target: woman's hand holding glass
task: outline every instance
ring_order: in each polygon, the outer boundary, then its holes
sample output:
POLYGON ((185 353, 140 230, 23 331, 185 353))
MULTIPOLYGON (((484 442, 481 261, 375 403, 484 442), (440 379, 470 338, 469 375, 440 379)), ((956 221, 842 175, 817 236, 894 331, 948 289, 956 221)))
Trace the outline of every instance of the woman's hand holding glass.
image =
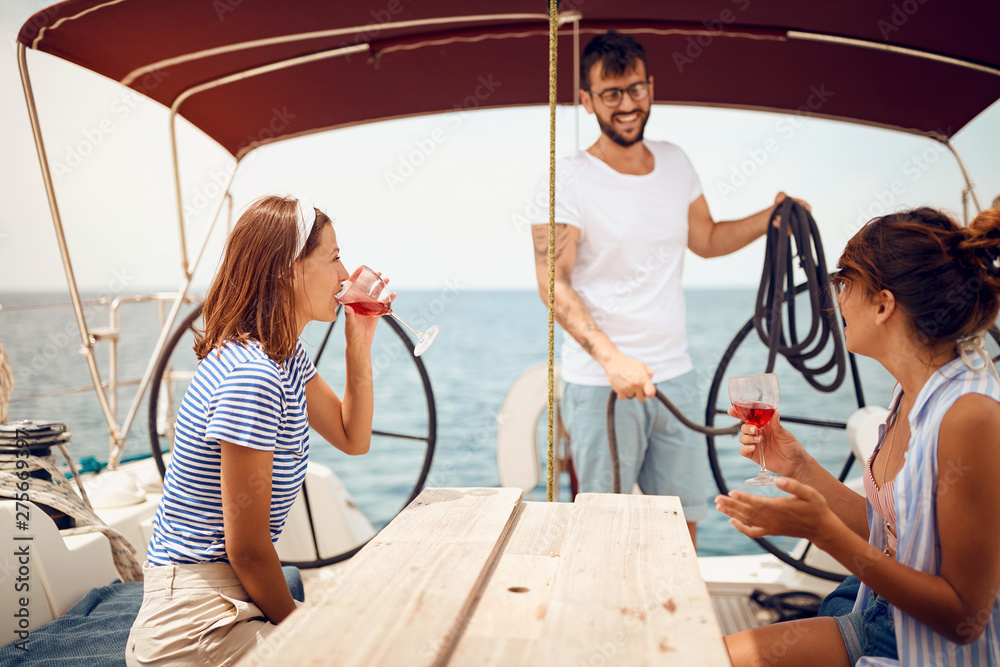
MULTIPOLYGON (((781 425, 780 414, 776 411, 765 429, 744 423, 739 438, 741 445, 740 454, 760 465, 763 459, 762 452, 767 451, 766 462, 769 469, 780 475, 794 478, 797 474, 808 462, 810 457, 801 444, 793 434, 781 425)), ((729 408, 728 415, 739 418, 735 408, 729 408)))
MULTIPOLYGON (((374 337, 375 330, 380 318, 363 316, 358 314, 351 305, 344 303, 343 308, 345 315, 345 335, 348 345, 362 343, 370 347, 374 337)), ((341 294, 346 294, 365 269, 363 265, 353 271, 348 280, 344 282, 341 294)), ((388 300, 390 302, 395 299, 396 293, 391 293, 388 300)), ((387 285, 389 279, 382 279, 383 283, 387 285)))
MULTIPOLYGON (((770 422, 778 406, 779 392, 778 376, 772 372, 731 377, 728 382, 730 400, 734 409, 741 420, 762 429, 770 422)), ((775 477, 766 470, 765 452, 763 447, 760 452, 761 459, 759 473, 754 477, 746 480, 743 484, 751 486, 762 486, 775 484, 775 477)))
MULTIPOLYGON (((780 424, 780 414, 776 411, 765 429, 744 423, 739 438, 741 445, 740 454, 759 464, 766 449, 768 468, 782 476, 775 478, 776 487, 791 495, 777 498, 759 496, 739 490, 732 490, 729 494, 716 496, 716 509, 730 517, 730 523, 742 533, 753 538, 775 535, 799 537, 815 542, 833 534, 832 526, 839 521, 820 492, 796 478, 812 464, 813 460, 795 436, 780 424)), ((731 408, 728 414, 739 419, 735 409, 731 408)))

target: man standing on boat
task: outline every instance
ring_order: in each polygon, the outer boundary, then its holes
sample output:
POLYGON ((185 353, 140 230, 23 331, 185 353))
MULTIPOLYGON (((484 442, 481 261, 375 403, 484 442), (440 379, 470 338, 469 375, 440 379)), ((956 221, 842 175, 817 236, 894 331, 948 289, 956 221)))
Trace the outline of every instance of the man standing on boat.
MULTIPOLYGON (((687 352, 684 299, 681 282, 685 249, 704 257, 721 256, 740 249, 766 233, 769 217, 785 194, 779 192, 775 205, 744 219, 716 223, 711 216, 697 174, 684 152, 673 143, 642 140, 653 99, 653 77, 648 75, 645 51, 635 39, 612 30, 593 39, 585 48, 581 62, 581 102, 589 114, 595 114, 602 134, 591 147, 557 163, 555 274, 555 317, 568 335, 562 347, 562 416, 572 444, 574 461, 582 492, 612 492, 612 479, 605 416, 610 387, 620 399, 638 399, 617 402, 616 423, 622 491, 629 492, 636 482, 644 493, 680 496, 693 542, 698 521, 707 515, 707 455, 705 447, 653 397, 657 388, 689 416, 698 413, 693 366, 687 352)), ((548 219, 532 224, 537 279, 542 300, 548 302, 548 219)), ((539 192, 547 200, 548 178, 539 183, 539 192)))

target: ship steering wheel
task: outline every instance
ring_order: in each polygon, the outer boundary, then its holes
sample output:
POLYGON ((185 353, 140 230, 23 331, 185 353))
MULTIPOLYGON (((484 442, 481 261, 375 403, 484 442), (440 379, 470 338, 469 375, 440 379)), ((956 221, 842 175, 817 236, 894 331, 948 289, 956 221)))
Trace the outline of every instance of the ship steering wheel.
MULTIPOLYGON (((184 318, 170 337, 156 364, 152 378, 148 408, 148 428, 152 454, 161 477, 165 475, 163 454, 169 451, 173 441, 176 412, 184 392, 193 376, 197 362, 192 351, 194 330, 201 327, 202 305, 200 301, 184 318)), ((427 414, 425 434, 411 434, 379 429, 373 424, 372 435, 421 442, 424 450, 422 462, 409 494, 396 513, 406 507, 422 490, 429 473, 435 449, 437 429, 435 400, 429 377, 423 361, 413 354, 415 345, 394 318, 383 318, 383 322, 390 327, 405 349, 405 354, 399 355, 402 360, 408 356, 415 367, 424 396, 427 414)), ((282 563, 305 569, 324 566, 350 558, 364 545, 360 545, 330 557, 319 557, 316 561, 282 563)), ((318 367, 337 320, 329 324, 313 360, 314 365, 318 367)), ((313 518, 309 518, 313 534, 313 544, 317 544, 313 518)), ((391 374, 394 363, 382 371, 391 374)))
MULTIPOLYGON (((727 370, 733 358, 754 328, 754 319, 750 318, 738 332, 723 355, 710 386, 706 403, 705 424, 712 427, 718 415, 727 415, 728 401, 724 383, 729 374, 727 370), (723 405, 719 405, 720 393, 723 405)), ((773 540, 766 538, 753 538, 764 549, 783 562, 804 573, 827 580, 840 582, 845 578, 845 574, 817 567, 806 562, 813 546, 812 542, 797 542, 795 547, 785 550, 773 540)), ((709 459, 713 476, 720 493, 727 494, 730 490, 719 460, 715 436, 706 435, 709 459)), ((781 413, 781 423, 802 424, 825 429, 847 430, 847 422, 814 419, 781 413)), ((854 392, 859 410, 866 405, 856 358, 853 353, 847 352, 854 392)), ((852 449, 848 454, 837 477, 843 483, 849 474, 856 459, 852 449)), ((995 325, 988 331, 994 343, 1000 345, 1000 332, 995 325)), ((991 355, 995 363, 1000 358, 998 354, 991 355)), ((803 285, 797 291, 802 291, 803 285)))

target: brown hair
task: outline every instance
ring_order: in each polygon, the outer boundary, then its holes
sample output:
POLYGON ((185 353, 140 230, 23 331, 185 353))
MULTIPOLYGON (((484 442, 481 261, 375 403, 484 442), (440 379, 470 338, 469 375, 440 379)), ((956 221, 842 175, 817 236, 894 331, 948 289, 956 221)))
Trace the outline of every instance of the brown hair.
POLYGON ((839 272, 834 282, 862 287, 870 297, 887 289, 908 317, 917 336, 929 347, 949 342, 984 331, 995 321, 1000 307, 1000 265, 1000 210, 988 209, 979 214, 966 229, 944 214, 927 206, 872 219, 849 241, 838 263, 839 272))
POLYGON ((581 87, 585 90, 590 90, 590 74, 594 64, 600 62, 602 66, 602 77, 616 77, 621 76, 635 68, 638 62, 642 62, 648 76, 648 67, 646 54, 642 45, 631 36, 620 33, 613 29, 609 29, 606 33, 596 36, 588 43, 583 52, 580 64, 580 75, 581 87))
POLYGON ((322 228, 331 220, 317 208, 315 224, 298 258, 294 257, 297 238, 298 202, 290 197, 265 196, 252 203, 240 217, 228 239, 219 270, 206 296, 203 309, 205 329, 195 336, 195 352, 199 360, 230 341, 244 343, 251 340, 260 342, 266 355, 277 363, 283 363, 295 350, 297 339, 292 281, 292 262, 309 256, 316 248, 322 228))

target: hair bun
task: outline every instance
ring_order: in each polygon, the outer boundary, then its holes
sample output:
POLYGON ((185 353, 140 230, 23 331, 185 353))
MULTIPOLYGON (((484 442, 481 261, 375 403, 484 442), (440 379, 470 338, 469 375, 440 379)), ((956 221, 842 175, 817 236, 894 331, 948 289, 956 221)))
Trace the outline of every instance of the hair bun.
POLYGON ((976 260, 988 276, 995 277, 1000 277, 1000 209, 990 208, 979 213, 966 229, 966 239, 962 244, 967 251, 971 251, 976 260))
POLYGON ((988 247, 980 248, 979 254, 985 269, 990 276, 1000 276, 1000 255, 996 249, 988 247))

